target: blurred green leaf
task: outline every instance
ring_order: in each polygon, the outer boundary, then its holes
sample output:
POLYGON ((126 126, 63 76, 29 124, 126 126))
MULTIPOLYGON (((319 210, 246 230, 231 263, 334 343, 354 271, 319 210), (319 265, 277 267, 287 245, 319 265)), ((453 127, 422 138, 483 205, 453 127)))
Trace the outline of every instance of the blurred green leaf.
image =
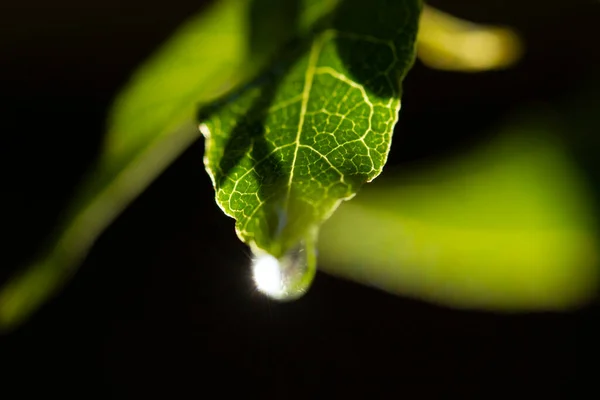
POLYGON ((509 27, 479 24, 461 19, 430 6, 426 6, 422 12, 418 40, 418 49, 417 56, 428 67, 442 70, 466 72, 476 72, 508 68, 514 65, 522 56, 524 46, 521 39, 516 31, 509 27))
POLYGON ((363 183, 370 181, 379 175, 386 161, 392 134, 400 106, 401 82, 414 61, 417 29, 421 7, 420 0, 371 1, 347 0, 340 3, 333 13, 317 23, 286 52, 276 59, 273 66, 249 85, 203 110, 200 117, 201 128, 206 138, 205 162, 216 189, 216 199, 226 214, 236 219, 236 230, 240 239, 252 247, 280 257, 310 235, 334 211, 341 201, 352 197, 363 183))
POLYGON ((427 166, 418 171, 390 172, 379 182, 367 188, 353 201, 343 205, 322 229, 319 248, 322 267, 325 271, 391 292, 451 306, 511 311, 522 310, 559 310, 585 304, 597 289, 599 253, 596 219, 586 186, 560 138, 559 124, 542 115, 512 123, 493 142, 462 158, 435 166, 427 166))
MULTIPOLYGON (((128 84, 116 98, 109 118, 108 129, 100 159, 86 178, 62 218, 62 223, 52 237, 46 251, 31 264, 11 278, 0 292, 0 329, 11 328, 23 320, 62 285, 76 269, 98 236, 131 201, 186 148, 200 136, 195 119, 198 106, 213 100, 256 73, 279 45, 294 34, 295 25, 278 26, 277 35, 249 35, 251 23, 254 27, 268 24, 272 14, 250 13, 250 7, 258 7, 262 1, 224 0, 217 2, 186 23, 142 66, 134 74, 128 84)), ((294 8, 278 8, 279 15, 286 21, 300 18, 294 8)))

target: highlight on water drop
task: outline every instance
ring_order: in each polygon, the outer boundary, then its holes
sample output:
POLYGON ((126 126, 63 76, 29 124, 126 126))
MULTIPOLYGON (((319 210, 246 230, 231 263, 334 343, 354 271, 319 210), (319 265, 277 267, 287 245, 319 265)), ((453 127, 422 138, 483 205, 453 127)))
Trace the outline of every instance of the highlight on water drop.
POLYGON ((272 299, 281 301, 298 299, 307 292, 313 280, 316 270, 316 259, 314 246, 302 243, 295 248, 287 252, 282 256, 278 258, 266 252, 256 251, 252 263, 252 276, 257 290, 272 299))

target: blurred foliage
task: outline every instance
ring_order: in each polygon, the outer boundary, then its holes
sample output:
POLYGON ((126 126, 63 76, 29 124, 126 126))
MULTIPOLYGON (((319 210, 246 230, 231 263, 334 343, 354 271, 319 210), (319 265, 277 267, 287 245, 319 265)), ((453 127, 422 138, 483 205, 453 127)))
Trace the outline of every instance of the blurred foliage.
POLYGON ((381 181, 368 186, 351 202, 345 203, 323 227, 320 238, 320 266, 328 272, 374 286, 387 291, 456 307, 479 308, 508 311, 527 310, 559 310, 583 305, 595 294, 598 287, 598 266, 600 254, 595 212, 587 184, 561 138, 565 137, 552 113, 540 111, 526 117, 518 116, 495 136, 494 140, 470 153, 437 165, 428 165, 416 171, 388 172, 381 181))
POLYGON ((427 67, 444 70, 467 72, 475 72, 506 68, 515 64, 521 57, 523 50, 523 45, 517 33, 512 28, 477 24, 460 19, 432 7, 425 7, 421 17, 418 41, 418 57, 427 67))
POLYGON ((76 269, 98 236, 135 197, 200 135, 195 122, 195 113, 199 104, 208 102, 236 85, 259 68, 269 55, 265 53, 260 57, 250 52, 247 38, 249 29, 249 2, 242 0, 222 0, 191 19, 143 65, 137 70, 115 101, 109 117, 108 129, 102 154, 62 216, 62 224, 56 229, 47 246, 34 263, 20 271, 7 282, 0 293, 0 329, 7 329, 18 324, 59 288, 76 269))

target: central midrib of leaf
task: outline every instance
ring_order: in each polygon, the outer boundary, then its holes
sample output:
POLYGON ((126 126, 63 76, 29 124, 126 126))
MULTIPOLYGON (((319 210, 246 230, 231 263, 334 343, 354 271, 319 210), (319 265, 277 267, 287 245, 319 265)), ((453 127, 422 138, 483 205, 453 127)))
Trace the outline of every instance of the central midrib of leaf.
POLYGON ((296 135, 294 154, 292 162, 290 174, 287 187, 286 204, 285 208, 287 209, 289 202, 298 152, 300 145, 300 140, 304 126, 304 123, 311 89, 315 74, 316 66, 324 39, 324 34, 322 34, 313 43, 311 47, 309 58, 305 74, 304 88, 302 94, 302 100, 299 119, 297 137, 296 135))

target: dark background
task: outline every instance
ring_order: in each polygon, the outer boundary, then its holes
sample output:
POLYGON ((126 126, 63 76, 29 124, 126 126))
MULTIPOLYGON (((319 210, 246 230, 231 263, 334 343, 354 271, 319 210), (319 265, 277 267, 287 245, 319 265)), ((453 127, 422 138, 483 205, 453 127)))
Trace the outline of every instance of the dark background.
MULTIPOLYGON (((538 398, 581 398, 585 390, 594 390, 594 370, 598 360, 595 306, 565 314, 502 315, 452 310, 394 296, 319 273, 309 294, 295 303, 274 304, 255 292, 249 279, 248 252, 235 236, 232 220, 223 215, 214 202, 211 183, 202 166, 203 143, 198 141, 144 192, 101 237, 71 284, 17 331, 0 338, 0 399, 22 399, 34 394, 67 398, 181 399, 230 395, 307 399, 328 393, 372 398, 384 394, 411 399, 460 395, 476 398, 492 398, 504 393, 520 399, 526 391, 538 398)), ((110 101, 131 73, 185 18, 202 8, 202 1, 174 0, 163 2, 100 0, 5 0, 0 7, 0 154, 2 255, 0 281, 32 256, 52 227, 85 170, 97 154, 110 101)), ((589 0, 437 1, 431 3, 473 21, 508 24, 521 31, 528 51, 519 66, 507 71, 476 74, 445 73, 426 69, 418 62, 406 81, 403 107, 388 165, 400 167, 416 162, 434 162, 476 143, 509 112, 531 103, 558 104, 600 67, 600 3, 589 0)))

